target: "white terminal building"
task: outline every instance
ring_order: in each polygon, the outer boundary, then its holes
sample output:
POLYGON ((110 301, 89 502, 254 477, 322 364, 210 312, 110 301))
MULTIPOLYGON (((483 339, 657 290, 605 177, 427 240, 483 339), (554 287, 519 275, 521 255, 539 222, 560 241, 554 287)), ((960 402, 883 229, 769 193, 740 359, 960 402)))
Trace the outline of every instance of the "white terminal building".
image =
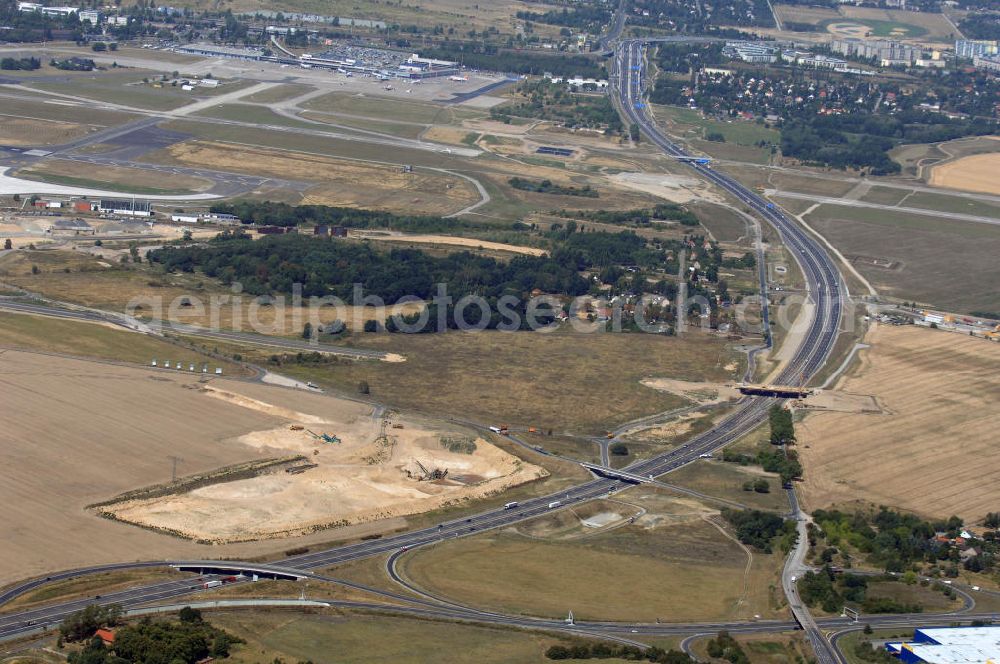
POLYGON ((1000 661, 1000 624, 980 627, 945 627, 916 629, 912 641, 885 644, 886 650, 897 657, 906 664, 983 664, 1000 661))

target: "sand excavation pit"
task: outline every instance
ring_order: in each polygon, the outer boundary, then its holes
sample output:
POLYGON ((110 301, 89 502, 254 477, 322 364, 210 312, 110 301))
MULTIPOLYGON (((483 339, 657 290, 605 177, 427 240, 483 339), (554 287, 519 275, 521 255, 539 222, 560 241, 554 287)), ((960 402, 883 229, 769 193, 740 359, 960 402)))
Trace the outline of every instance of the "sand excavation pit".
POLYGON ((684 203, 694 200, 707 200, 713 202, 723 202, 720 198, 708 189, 705 184, 694 178, 676 175, 653 173, 625 172, 612 175, 610 179, 621 186, 654 195, 676 203, 684 203))
POLYGON ((526 463, 482 439, 393 415, 386 423, 374 415, 370 405, 326 398, 336 406, 331 410, 315 408, 315 401, 307 413, 271 403, 261 396, 246 393, 251 386, 199 386, 206 399, 218 399, 284 421, 280 426, 252 431, 238 437, 235 441, 268 457, 302 456, 301 463, 282 466, 250 478, 224 481, 177 494, 122 501, 99 508, 111 518, 206 543, 220 544, 295 536, 331 528, 423 512, 462 500, 494 494, 508 487, 543 477, 547 471, 526 463))

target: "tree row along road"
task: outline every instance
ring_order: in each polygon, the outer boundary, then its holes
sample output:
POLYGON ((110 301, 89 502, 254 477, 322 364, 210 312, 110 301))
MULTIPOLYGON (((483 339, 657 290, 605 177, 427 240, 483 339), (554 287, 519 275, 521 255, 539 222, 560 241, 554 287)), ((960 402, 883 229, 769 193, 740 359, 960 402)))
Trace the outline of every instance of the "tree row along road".
MULTIPOLYGON (((808 331, 778 380, 789 381, 811 377, 825 362, 837 338, 840 316, 840 279, 835 267, 820 245, 796 226, 787 216, 731 178, 702 164, 689 164, 698 174, 726 190, 774 226, 801 265, 809 293, 817 305, 808 331)), ((514 509, 493 509, 472 516, 443 522, 437 525, 384 538, 340 546, 287 558, 282 567, 310 571, 405 548, 412 548, 506 526, 615 493, 632 485, 625 481, 608 478, 597 478, 556 493, 526 500, 514 509)), ((671 472, 742 437, 765 421, 772 399, 751 396, 738 402, 731 414, 712 429, 698 435, 674 450, 631 464, 625 470, 631 474, 656 477, 671 472)), ((689 156, 663 136, 642 110, 642 42, 628 41, 618 45, 612 64, 612 92, 626 117, 640 126, 644 133, 669 156, 689 156)), ((93 600, 79 600, 7 615, 0 618, 0 640, 36 631, 39 623, 54 623, 93 600)), ((100 598, 97 603, 118 603, 127 608, 193 593, 192 581, 185 580, 123 590, 100 598)), ((797 613, 812 640, 821 664, 837 661, 829 645, 814 626, 810 628, 797 613)), ((10 589, 0 597, 1 604, 45 583, 35 580, 10 589)), ((108 565, 62 573, 59 578, 72 578, 106 570, 108 565)), ((116 569, 151 565, 147 563, 124 563, 116 569)), ((763 323, 768 330, 766 307, 763 323)))

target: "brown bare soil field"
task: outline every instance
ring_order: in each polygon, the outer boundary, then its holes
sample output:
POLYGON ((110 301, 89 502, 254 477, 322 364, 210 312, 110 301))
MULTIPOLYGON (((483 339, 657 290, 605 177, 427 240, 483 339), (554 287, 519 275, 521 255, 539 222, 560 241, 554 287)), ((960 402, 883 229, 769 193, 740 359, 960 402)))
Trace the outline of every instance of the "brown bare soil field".
POLYGON ((182 164, 284 178, 321 182, 307 191, 304 203, 374 208, 411 213, 436 214, 455 212, 479 200, 478 191, 466 180, 441 174, 422 172, 404 173, 397 167, 247 146, 210 141, 193 141, 172 146, 165 152, 175 161, 182 164))
POLYGON ((860 353, 860 363, 837 386, 845 391, 875 395, 885 414, 810 413, 798 427, 799 448, 805 469, 804 500, 810 510, 857 499, 909 510, 931 517, 962 516, 968 523, 982 518, 987 511, 995 510, 995 487, 1000 479, 1000 458, 994 453, 995 434, 1000 424, 1000 411, 995 407, 1000 395, 1000 345, 958 334, 912 327, 879 326, 871 330, 867 340, 873 347, 860 353))
POLYGON ((930 185, 952 189, 1000 195, 1000 178, 996 177, 1000 170, 1000 153, 993 153, 968 156, 932 167, 928 181, 930 185))
POLYGON ((31 146, 52 145, 66 142, 81 137, 96 128, 81 124, 20 117, 8 115, 0 115, 0 142, 14 146, 31 146))
POLYGON ((22 170, 18 174, 34 179, 49 179, 68 178, 85 180, 97 183, 105 182, 111 185, 124 185, 161 190, 201 192, 212 188, 213 182, 204 178, 137 168, 105 165, 98 166, 88 163, 54 159, 45 161, 22 170))
MULTIPOLYGON (((253 383, 215 378, 207 385, 219 391, 206 394, 198 377, 160 370, 134 368, 9 350, 0 355, 0 417, 4 423, 0 436, 6 459, 0 471, 0 500, 6 507, 7 535, 0 539, 0 584, 53 570, 102 562, 159 557, 246 557, 274 553, 288 547, 360 535, 405 523, 392 517, 377 524, 350 526, 289 541, 210 546, 105 519, 85 507, 138 488, 170 482, 173 456, 179 457, 179 475, 190 476, 248 461, 259 461, 305 451, 321 466, 297 475, 282 473, 203 487, 185 495, 204 512, 183 515, 183 524, 204 529, 233 528, 236 523, 279 531, 324 505, 343 510, 376 510, 375 501, 385 499, 396 512, 406 503, 422 512, 448 500, 496 491, 519 478, 526 479, 542 471, 484 443, 472 454, 453 453, 426 439, 429 425, 407 421, 406 430, 388 430, 400 439, 391 458, 381 465, 350 460, 372 446, 363 436, 365 426, 379 427, 369 418, 370 407, 340 399, 253 383), (417 468, 414 459, 440 467, 444 461, 458 478, 438 484, 407 479, 404 470, 417 468), (292 417, 323 431, 343 434, 345 443, 312 454, 321 444, 302 432, 288 429, 292 417), (300 486, 298 501, 282 502, 280 484, 300 486), (338 432, 326 423, 355 423, 338 432)), ((158 520, 177 526, 180 515, 168 521, 170 497, 159 503, 158 520)), ((140 515, 135 506, 129 516, 140 515)))

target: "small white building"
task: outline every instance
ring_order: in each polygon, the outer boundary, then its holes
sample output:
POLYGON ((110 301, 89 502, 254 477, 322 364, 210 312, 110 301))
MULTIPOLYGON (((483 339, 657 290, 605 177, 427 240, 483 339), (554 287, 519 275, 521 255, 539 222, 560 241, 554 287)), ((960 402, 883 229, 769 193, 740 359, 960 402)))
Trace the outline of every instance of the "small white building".
POLYGON ((193 224, 200 221, 200 217, 196 215, 172 214, 170 218, 172 222, 187 223, 193 224))

